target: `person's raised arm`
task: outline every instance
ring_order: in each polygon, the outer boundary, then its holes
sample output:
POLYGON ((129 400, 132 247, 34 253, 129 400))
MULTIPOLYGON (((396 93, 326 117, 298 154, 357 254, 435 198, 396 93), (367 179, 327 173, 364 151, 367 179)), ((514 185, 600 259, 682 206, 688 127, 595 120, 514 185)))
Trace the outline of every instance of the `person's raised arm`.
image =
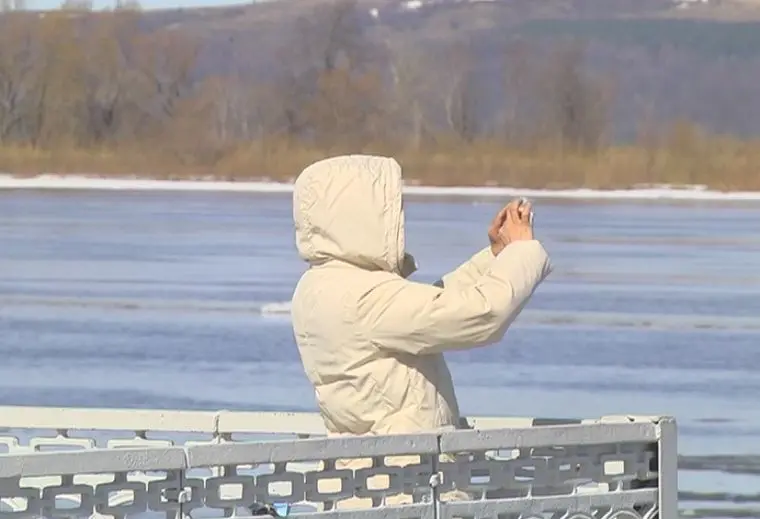
POLYGON ((506 221, 508 213, 510 207, 520 207, 520 200, 514 200, 504 207, 496 214, 489 227, 487 235, 490 243, 488 247, 483 248, 453 271, 442 276, 434 285, 441 288, 465 287, 474 284, 486 271, 494 259, 506 246, 504 235, 501 231, 506 221))
POLYGON ((434 286, 441 288, 451 288, 458 287, 463 288, 473 284, 486 272, 495 258, 493 253, 491 247, 486 247, 478 252, 454 270, 442 276, 439 280, 434 283, 434 286))
POLYGON ((418 355, 437 353, 444 351, 482 346, 499 340, 530 298, 537 287, 551 271, 549 257, 541 244, 532 238, 532 230, 526 230, 527 221, 518 220, 516 207, 513 220, 504 225, 511 236, 509 245, 496 257, 483 275, 470 286, 442 288, 407 281, 394 276, 367 293, 360 299, 357 312, 365 332, 378 348, 418 355))

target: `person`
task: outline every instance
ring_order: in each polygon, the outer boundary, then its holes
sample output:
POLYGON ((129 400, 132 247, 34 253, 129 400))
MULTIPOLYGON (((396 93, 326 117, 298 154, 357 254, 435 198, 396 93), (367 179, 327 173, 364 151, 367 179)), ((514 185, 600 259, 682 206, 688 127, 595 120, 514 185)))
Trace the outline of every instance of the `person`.
POLYGON ((405 241, 401 167, 395 159, 375 156, 351 155, 325 159, 308 166, 298 177, 294 185, 293 206, 297 249, 301 258, 310 265, 297 284, 292 300, 292 322, 296 343, 328 432, 335 434, 385 434, 418 432, 458 427, 460 416, 451 376, 443 352, 478 347, 499 341, 551 269, 549 257, 540 242, 534 239, 528 208, 519 215, 515 201, 499 212, 488 230, 490 244, 434 286, 407 280, 416 267, 413 259, 405 250, 405 241))
POLYGON ((461 418, 452 380, 443 352, 479 347, 499 341, 551 270, 550 260, 541 243, 533 238, 531 206, 514 201, 498 212, 488 231, 490 244, 435 285, 415 282, 407 279, 416 267, 413 257, 406 252, 401 167, 395 159, 380 156, 352 155, 325 159, 308 166, 295 180, 293 202, 296 244, 300 257, 310 265, 298 282, 292 300, 292 323, 297 346, 307 377, 311 383, 328 435, 373 435, 425 432, 457 428, 461 418))

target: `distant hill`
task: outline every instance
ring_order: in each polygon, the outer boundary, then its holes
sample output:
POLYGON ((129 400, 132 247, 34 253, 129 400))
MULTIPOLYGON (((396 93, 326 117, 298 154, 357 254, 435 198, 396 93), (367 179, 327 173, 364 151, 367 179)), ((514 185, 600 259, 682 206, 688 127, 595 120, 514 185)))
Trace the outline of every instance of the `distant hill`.
MULTIPOLYGON (((423 56, 427 66, 435 62, 444 72, 452 49, 466 43, 471 66, 489 87, 480 89, 484 106, 496 106, 505 94, 502 80, 509 43, 517 41, 539 48, 561 46, 570 39, 585 41, 588 66, 614 88, 614 135, 624 138, 633 137, 644 116, 661 121, 689 119, 716 131, 741 135, 760 134, 760 1, 580 0, 357 0, 361 25, 380 54, 392 47, 397 55, 423 56)), ((142 26, 147 30, 166 28, 191 34, 201 41, 200 76, 233 74, 253 80, 267 78, 290 64, 286 50, 296 46, 304 17, 312 16, 315 6, 328 6, 328 0, 278 0, 221 7, 146 11, 140 14, 142 26)))
MULTIPOLYGON (((760 2, 678 2, 662 0, 412 0, 406 1, 360 0, 363 24, 378 46, 392 42, 394 47, 424 53, 431 60, 443 58, 450 47, 465 40, 478 51, 471 55, 484 75, 501 74, 505 44, 517 38, 542 46, 562 39, 573 38, 588 41, 589 64, 616 84, 615 133, 626 138, 634 134, 642 111, 648 109, 661 119, 690 118, 716 131, 746 135, 760 132, 760 2)), ((222 74, 234 71, 262 78, 284 63, 277 49, 286 48, 298 31, 298 20, 319 4, 318 0, 277 0, 263 3, 214 8, 154 11, 143 13, 146 28, 169 27, 197 35, 203 43, 203 60, 201 68, 204 74, 222 74)), ((501 94, 498 90, 489 94, 495 103, 501 94)))

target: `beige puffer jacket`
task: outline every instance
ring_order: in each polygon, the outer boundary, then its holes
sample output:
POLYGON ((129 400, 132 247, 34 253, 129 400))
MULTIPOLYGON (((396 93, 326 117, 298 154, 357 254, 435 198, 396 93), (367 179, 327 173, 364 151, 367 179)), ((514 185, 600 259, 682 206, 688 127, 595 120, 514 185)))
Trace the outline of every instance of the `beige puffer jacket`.
POLYGON ((442 352, 476 347, 499 341, 551 268, 547 254, 538 240, 511 243, 495 258, 487 247, 443 279, 443 288, 407 280, 415 262, 405 251, 401 168, 393 158, 355 155, 325 159, 306 168, 294 183, 294 216, 298 253, 310 266, 298 283, 292 302, 292 319, 295 337, 308 379, 312 382, 319 407, 329 434, 389 434, 428 431, 457 427, 459 411, 451 376, 442 352))

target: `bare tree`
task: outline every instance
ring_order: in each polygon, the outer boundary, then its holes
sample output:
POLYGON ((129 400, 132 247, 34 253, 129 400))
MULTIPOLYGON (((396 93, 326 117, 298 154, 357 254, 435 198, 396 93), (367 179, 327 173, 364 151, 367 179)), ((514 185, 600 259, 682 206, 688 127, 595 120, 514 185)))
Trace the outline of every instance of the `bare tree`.
POLYGON ((85 53, 86 65, 81 79, 86 101, 86 117, 91 139, 96 143, 113 142, 126 133, 131 137, 135 135, 134 119, 130 114, 139 103, 131 86, 134 78, 134 46, 138 30, 138 19, 133 13, 121 11, 106 14, 92 30, 87 39, 86 46, 81 50, 85 53))
POLYGON ((440 96, 440 83, 437 75, 433 74, 434 68, 432 57, 420 49, 404 47, 392 41, 387 43, 389 52, 389 62, 391 89, 387 112, 389 119, 388 123, 396 129, 393 136, 402 140, 410 149, 419 150, 435 131, 434 124, 429 115, 431 110, 437 110, 435 99, 440 96))
POLYGON ((266 117, 265 109, 268 103, 255 89, 251 89, 242 78, 213 76, 205 79, 196 92, 197 109, 202 112, 202 118, 204 129, 203 134, 207 135, 208 141, 219 147, 224 147, 267 137, 267 131, 262 124, 266 117))
POLYGON ((273 86, 281 98, 281 133, 290 139, 307 138, 324 142, 334 138, 336 133, 360 138, 365 126, 378 123, 374 116, 379 108, 377 104, 381 78, 372 70, 373 59, 372 48, 362 25, 362 11, 355 0, 337 0, 318 4, 308 14, 297 21, 294 36, 280 52, 280 61, 288 64, 273 86))
POLYGON ((32 44, 32 35, 29 20, 24 18, 6 25, 0 33, 0 143, 26 138, 24 124, 29 115, 28 110, 29 100, 33 94, 34 82, 34 48, 32 44))
POLYGON ((298 36, 294 42, 293 49, 298 57, 305 58, 308 67, 320 72, 327 72, 340 68, 347 70, 355 70, 363 67, 372 51, 372 47, 367 38, 362 22, 362 11, 356 0, 333 0, 329 2, 317 4, 308 15, 300 18, 296 24, 298 36))
POLYGON ((504 59, 503 108, 503 135, 510 144, 519 144, 524 143, 532 138, 535 131, 537 113, 539 109, 537 96, 539 80, 536 76, 537 69, 535 65, 540 59, 526 42, 518 39, 507 42, 504 59))
POLYGON ((49 13, 37 26, 39 46, 38 53, 35 59, 35 72, 36 84, 35 89, 33 130, 35 143, 39 145, 76 144, 83 144, 87 128, 83 117, 85 102, 84 92, 82 88, 82 76, 85 71, 86 60, 81 50, 83 45, 80 37, 83 18, 67 13, 49 13))
POLYGON ((473 141, 479 134, 482 117, 479 113, 481 105, 481 97, 478 91, 478 78, 473 63, 472 49, 468 46, 458 46, 450 52, 447 64, 447 68, 450 81, 446 88, 445 106, 446 120, 449 129, 457 139, 468 143, 473 141))
POLYGON ((135 78, 134 84, 141 91, 141 100, 140 109, 145 121, 157 124, 167 124, 177 113, 178 105, 191 93, 193 82, 192 75, 197 64, 198 41, 180 32, 164 29, 147 35, 138 35, 135 47, 138 74, 135 78))
POLYGON ((608 124, 609 91, 604 88, 602 82, 589 73, 584 64, 585 48, 578 40, 569 44, 561 46, 550 59, 545 81, 547 98, 544 104, 546 111, 545 115, 551 132, 559 139, 562 147, 579 150, 595 150, 602 144, 608 124))

